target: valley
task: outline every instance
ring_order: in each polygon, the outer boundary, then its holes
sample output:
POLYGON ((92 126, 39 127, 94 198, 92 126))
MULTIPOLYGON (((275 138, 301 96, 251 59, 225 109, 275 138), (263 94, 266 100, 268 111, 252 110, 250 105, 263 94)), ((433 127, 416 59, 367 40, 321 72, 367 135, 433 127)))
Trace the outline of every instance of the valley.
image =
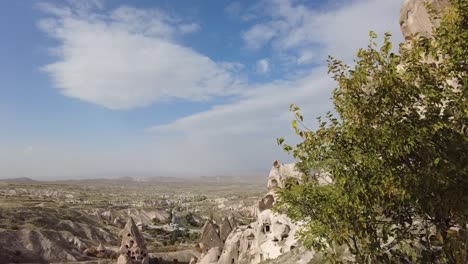
POLYGON ((204 177, 184 179, 178 178, 155 178, 144 180, 129 178, 42 182, 23 178, 0 181, 0 255, 1 263, 43 263, 69 261, 116 260, 120 239, 119 234, 130 217, 136 222, 144 237, 149 251, 157 258, 169 260, 189 261, 192 256, 198 255, 197 248, 201 229, 208 218, 219 223, 224 216, 232 215, 240 223, 249 223, 255 216, 254 205, 265 190, 266 177, 204 177), (100 244, 110 251, 107 255, 96 253, 100 244))

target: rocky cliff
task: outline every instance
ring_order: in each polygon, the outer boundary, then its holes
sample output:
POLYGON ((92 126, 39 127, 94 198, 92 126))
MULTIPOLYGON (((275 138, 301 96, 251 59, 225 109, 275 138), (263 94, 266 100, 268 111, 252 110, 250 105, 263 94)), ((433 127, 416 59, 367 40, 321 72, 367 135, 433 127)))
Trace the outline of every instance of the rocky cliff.
MULTIPOLYGON (((200 243, 203 253, 198 263, 201 264, 236 264, 259 263, 268 259, 273 259, 300 246, 298 241, 295 236, 300 227, 300 223, 294 223, 290 218, 283 214, 274 213, 272 209, 277 197, 277 191, 286 187, 289 180, 295 181, 299 183, 303 180, 305 175, 299 172, 296 168, 295 164, 283 164, 279 161, 275 161, 270 171, 267 182, 268 191, 265 195, 258 203, 256 210, 256 221, 247 225, 231 228, 230 221, 224 219, 218 229, 212 222, 208 221, 203 229, 200 243), (226 238, 226 230, 233 229, 226 238)), ((331 179, 325 175, 321 175, 318 179, 321 184, 327 184, 331 183, 331 179)), ((303 263, 307 263, 313 256, 310 252, 304 256, 303 263)), ((317 177, 319 174, 315 172, 313 176, 317 177)))
POLYGON ((431 6, 436 13, 440 13, 450 4, 450 0, 405 0, 402 6, 400 13, 400 22, 401 30, 405 38, 405 39, 409 39, 412 35, 419 34, 427 37, 431 35, 434 26, 438 26, 438 20, 431 21, 430 17, 431 17, 426 6, 427 5, 431 6))

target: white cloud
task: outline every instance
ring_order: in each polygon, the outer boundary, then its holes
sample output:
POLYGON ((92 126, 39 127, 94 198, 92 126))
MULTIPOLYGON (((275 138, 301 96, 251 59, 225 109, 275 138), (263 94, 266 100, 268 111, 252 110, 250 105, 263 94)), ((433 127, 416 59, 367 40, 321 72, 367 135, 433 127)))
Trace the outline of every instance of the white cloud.
POLYGON ((84 11, 93 9, 98 8, 96 9, 101 9, 104 7, 103 0, 67 0, 68 3, 76 9, 84 11))
MULTIPOLYGON (((16 167, 14 175, 51 174, 62 176, 64 172, 89 175, 98 172, 102 174, 132 172, 138 173, 194 175, 232 174, 238 172, 261 172, 267 174, 273 160, 277 159, 291 161, 291 157, 285 154, 276 144, 276 137, 286 136, 288 143, 297 140, 290 125, 292 117, 288 110, 289 104, 294 103, 302 107, 307 124, 313 128, 315 124, 315 117, 332 109, 330 92, 336 85, 327 74, 326 69, 322 66, 288 79, 282 78, 260 85, 246 85, 238 99, 164 124, 151 127, 145 136, 137 135, 133 139, 126 138, 126 143, 110 143, 85 147, 64 147, 24 160, 24 155, 15 160, 14 153, 0 149, 0 169, 16 167)), ((183 33, 178 25, 182 22, 157 11, 122 11, 104 15, 89 15, 81 17, 66 9, 55 9, 55 18, 42 22, 47 31, 61 41, 59 52, 60 66, 50 65, 54 80, 65 83, 60 88, 64 93, 113 108, 123 108, 148 104, 162 98, 194 95, 198 98, 230 94, 241 83, 232 72, 237 72, 243 66, 235 63, 218 63, 176 43, 177 36, 183 33), (209 89, 203 90, 185 88, 184 84, 195 83, 203 72, 209 89), (167 85, 165 90, 159 86, 153 89, 153 81, 167 85), (224 88, 218 90, 214 88, 216 83, 224 88), (82 76, 94 81, 82 80, 82 76), (146 21, 151 16, 155 21, 146 21)), ((316 63, 329 53, 350 62, 357 48, 367 46, 367 32, 371 29, 382 31, 391 30, 401 40, 398 25, 399 1, 369 0, 346 1, 346 6, 326 11, 318 11, 308 7, 277 0, 270 7, 256 10, 267 10, 268 17, 242 34, 247 46, 253 50, 269 45, 279 54, 287 53, 295 58, 291 60, 298 64, 316 63)))
POLYGON ((348 2, 334 9, 325 11, 314 9, 291 0, 263 1, 263 9, 268 19, 254 25, 242 34, 246 47, 253 49, 258 49, 269 45, 277 51, 287 53, 295 57, 298 64, 305 64, 321 62, 329 55, 335 56, 347 62, 351 62, 358 48, 367 46, 368 34, 369 30, 373 30, 381 34, 390 31, 394 33, 394 38, 396 42, 402 41, 398 20, 401 2, 384 0, 357 0, 348 2))
POLYGON ((297 63, 301 65, 309 64, 311 63, 316 59, 317 55, 314 51, 308 50, 304 50, 299 54, 297 59, 297 63))
MULTIPOLYGON (((263 85, 248 87, 239 101, 217 106, 210 110, 185 117, 163 125, 155 126, 149 129, 155 136, 156 142, 161 142, 160 137, 172 135, 170 153, 164 157, 167 163, 176 166, 180 153, 184 153, 184 166, 196 168, 203 164, 201 170, 211 172, 223 169, 228 171, 238 168, 264 168, 265 174, 274 159, 291 161, 291 157, 284 154, 275 143, 277 137, 285 136, 288 142, 294 142, 298 139, 292 132, 290 124, 292 117, 288 110, 289 104, 294 103, 302 108, 308 126, 313 129, 316 125, 315 117, 332 110, 331 91, 336 85, 328 75, 324 66, 288 80, 279 80, 263 85)), ((358 48, 367 46, 367 32, 372 29, 383 31, 390 30, 397 35, 396 40, 400 39, 398 28, 398 18, 399 4, 389 3, 394 1, 367 0, 369 1, 356 1, 340 9, 320 13, 301 6, 294 7, 289 1, 277 1, 271 8, 272 20, 252 26, 252 30, 242 34, 250 48, 260 48, 262 44, 269 43, 281 52, 296 52, 296 63, 301 64, 314 63, 325 56, 325 52, 334 54, 348 61, 353 57, 358 48), (371 13, 365 16, 361 15, 371 13)))
POLYGON ((56 87, 65 95, 113 109, 125 109, 148 105, 155 102, 175 98, 187 100, 204 100, 217 96, 224 96, 238 93, 241 85, 239 76, 219 63, 191 49, 178 44, 176 40, 178 36, 200 30, 199 24, 186 23, 158 9, 141 10, 129 7, 120 7, 108 13, 77 12, 72 8, 61 8, 50 5, 43 5, 43 9, 51 15, 47 19, 40 20, 39 27, 59 42, 59 46, 54 49, 54 54, 58 56, 58 60, 45 66, 43 70, 49 74, 56 87))
POLYGON ((254 26, 248 31, 242 34, 242 36, 246 44, 249 49, 256 50, 262 47, 272 39, 277 33, 275 28, 280 26, 270 23, 266 23, 264 24, 259 24, 254 26))
POLYGON ((229 172, 240 168, 267 172, 275 158, 291 162, 291 157, 285 154, 280 147, 276 145, 276 138, 284 136, 290 143, 296 141, 291 125, 292 116, 288 110, 290 103, 296 103, 302 107, 306 121, 311 127, 315 127, 315 117, 332 109, 331 102, 325 99, 330 97, 330 92, 333 87, 333 81, 327 77, 326 69, 322 68, 315 70, 306 77, 292 81, 280 81, 251 88, 243 100, 224 105, 220 105, 210 110, 185 117, 165 125, 154 126, 148 130, 154 134, 158 147, 162 144, 170 144, 162 158, 167 159, 164 164, 175 167, 183 155, 183 165, 176 168, 182 170, 202 166, 201 170, 213 173, 224 170, 229 172))
POLYGON ((264 58, 265 59, 258 60, 257 63, 257 72, 261 74, 265 74, 269 72, 270 70, 270 65, 269 60, 264 58))
POLYGON ((188 34, 195 33, 201 30, 201 26, 195 23, 190 23, 192 24, 184 24, 179 26, 179 30, 180 30, 182 34, 188 34))

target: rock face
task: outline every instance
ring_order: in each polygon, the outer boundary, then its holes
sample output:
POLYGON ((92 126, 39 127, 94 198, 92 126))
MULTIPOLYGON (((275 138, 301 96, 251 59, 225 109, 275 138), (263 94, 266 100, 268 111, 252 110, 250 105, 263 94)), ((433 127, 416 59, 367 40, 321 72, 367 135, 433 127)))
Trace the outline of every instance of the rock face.
POLYGON ((149 264, 149 258, 144 238, 140 232, 132 218, 129 218, 124 228, 121 233, 122 240, 120 250, 120 255, 117 261, 117 264, 149 264))
POLYGON ((200 264, 217 264, 219 260, 221 255, 220 248, 218 247, 213 247, 215 248, 211 248, 207 253, 202 255, 200 261, 197 263, 200 264))
POLYGON ((431 5, 434 10, 439 13, 449 5, 449 0, 405 0, 400 13, 400 22, 401 30, 406 40, 408 39, 413 35, 418 33, 424 36, 429 37, 432 33, 432 28, 438 24, 437 20, 435 23, 431 22, 430 16, 426 7, 426 3, 431 5))
POLYGON ((268 190, 273 191, 277 189, 284 188, 286 183, 286 179, 294 179, 298 184, 301 180, 302 174, 297 170, 295 168, 295 164, 283 164, 279 161, 275 161, 269 175, 268 180, 268 190))
POLYGON ((111 228, 107 228, 94 218, 90 216, 86 213, 66 208, 47 208, 25 207, 16 208, 0 208, 0 220, 10 219, 14 220, 18 230, 0 228, 0 263, 47 263, 69 261, 85 261, 91 259, 82 252, 87 248, 96 246, 100 243, 112 244, 116 243, 118 238, 114 233, 119 231, 111 228))
POLYGON ((219 231, 219 235, 222 242, 224 244, 229 235, 232 231, 232 227, 230 222, 228 218, 224 218, 221 223, 220 226, 219 231))
POLYGON ((222 248, 223 246, 223 241, 222 241, 215 225, 211 220, 207 220, 201 231, 201 233, 199 245, 202 252, 206 254, 209 251, 213 248, 222 248))
MULTIPOLYGON (((216 237, 217 233, 214 226, 208 222, 205 226, 202 235, 202 244, 211 246, 204 248, 204 253, 201 257, 198 263, 201 264, 215 263, 220 264, 253 264, 261 262, 267 259, 273 259, 299 246, 298 242, 295 237, 296 232, 300 229, 300 225, 292 222, 290 218, 285 215, 273 213, 272 208, 277 198, 276 191, 287 186, 291 180, 294 183, 301 183, 304 179, 305 175, 299 172, 296 168, 295 164, 283 164, 279 161, 275 161, 269 174, 267 184, 268 188, 268 192, 259 202, 256 211, 257 218, 256 221, 246 226, 233 226, 227 218, 223 220, 220 227, 219 240, 216 237), (232 229, 226 239, 225 238, 228 229, 232 229), (211 244, 207 243, 211 240, 211 244), (215 243, 212 241, 220 241, 215 243)), ((314 171, 311 176, 316 178, 322 184, 328 184, 332 182, 329 176, 314 171)), ((309 254, 311 258, 314 254, 309 254)))

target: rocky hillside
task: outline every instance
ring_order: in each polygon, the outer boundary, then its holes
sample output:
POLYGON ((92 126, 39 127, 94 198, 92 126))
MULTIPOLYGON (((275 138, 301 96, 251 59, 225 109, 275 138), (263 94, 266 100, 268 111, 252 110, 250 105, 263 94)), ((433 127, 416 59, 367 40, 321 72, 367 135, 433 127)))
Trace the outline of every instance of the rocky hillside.
MULTIPOLYGON (((256 221, 246 225, 236 226, 232 219, 228 218, 224 219, 219 225, 208 220, 201 232, 200 247, 202 254, 197 264, 251 264, 260 263, 269 259, 275 259, 284 255, 299 248, 301 253, 297 254, 301 261, 296 263, 308 263, 314 255, 313 252, 304 250, 295 235, 300 228, 300 224, 292 222, 290 218, 283 214, 274 213, 272 209, 277 197, 277 191, 282 188, 286 187, 288 179, 300 183, 305 176, 297 170, 295 164, 283 164, 279 161, 275 161, 269 174, 267 183, 268 191, 265 195, 258 203, 256 209, 256 221)), ((329 184, 333 181, 326 175, 315 172, 312 176, 317 178, 320 184, 329 184)))
POLYGON ((83 255, 83 250, 91 246, 95 246, 100 243, 111 244, 117 243, 117 239, 118 229, 103 225, 92 216, 74 210, 63 208, 27 207, 11 207, 4 206, 0 211, 0 259, 6 263, 12 262, 21 263, 28 262, 43 263, 57 261, 75 261, 88 260, 91 259, 83 255))

